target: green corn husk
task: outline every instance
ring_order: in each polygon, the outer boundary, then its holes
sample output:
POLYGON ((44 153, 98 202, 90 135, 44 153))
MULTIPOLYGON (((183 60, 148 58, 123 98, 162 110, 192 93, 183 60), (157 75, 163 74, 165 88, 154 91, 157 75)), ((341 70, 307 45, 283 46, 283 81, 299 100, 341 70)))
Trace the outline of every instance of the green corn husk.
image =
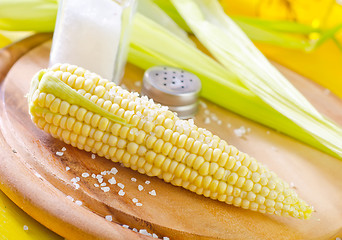
MULTIPOLYGON (((222 64, 222 65, 196 48, 192 41, 188 38, 186 32, 177 26, 173 21, 169 11, 164 12, 150 0, 140 0, 139 12, 135 17, 128 59, 132 63, 145 69, 155 65, 167 65, 183 68, 201 77, 203 87, 202 96, 223 107, 255 121, 284 133, 330 154, 337 157, 341 157, 340 144, 341 132, 340 128, 323 117, 290 85, 290 91, 279 91, 274 88, 287 89, 289 86, 286 80, 282 79, 279 85, 271 81, 270 75, 274 75, 281 80, 280 74, 274 71, 262 54, 255 51, 247 38, 241 36, 241 32, 235 28, 231 37, 236 40, 232 46, 241 43, 239 50, 234 52, 228 44, 231 40, 225 39, 226 30, 226 16, 218 5, 216 1, 207 1, 174 0, 173 4, 178 5, 178 11, 184 14, 185 9, 192 15, 195 10, 201 16, 203 9, 199 8, 197 4, 202 4, 210 21, 202 16, 198 19, 206 22, 202 31, 196 29, 187 15, 182 20, 183 28, 192 27, 187 31, 193 31, 201 41, 222 64), (203 29, 211 37, 207 39, 200 36, 203 29), (188 9, 182 5, 192 3, 196 7, 188 9), (255 66, 259 66, 263 71, 255 71, 255 66), (218 29, 211 21, 220 23, 218 29), (260 61, 254 62, 257 55, 260 61), (247 62, 251 56, 253 61, 247 62), (242 44, 246 49, 241 50, 242 44), (254 79, 257 84, 253 83, 254 79)), ((1 22, 9 30, 17 30, 21 28, 25 30, 52 30, 57 9, 57 1, 45 0, 7 1, 0 3, 0 13, 5 12, 10 18, 4 18, 0 15, 1 22), (24 10, 18 15, 12 15, 6 10, 15 11, 16 7, 21 8, 16 4, 26 2, 26 16, 24 10), (23 28, 18 22, 31 19, 23 28), (45 27, 38 27, 42 22, 45 27), (37 7, 38 1, 41 5, 37 7)), ((261 40, 273 42, 284 46, 307 49, 311 47, 304 42, 297 42, 290 38, 286 38, 283 31, 271 27, 263 22, 255 23, 244 21, 250 30, 246 32, 261 40)), ((173 6, 169 0, 152 0, 160 5, 166 3, 163 10, 173 6)), ((323 37, 321 42, 333 37, 338 28, 338 26, 323 37)), ((180 14, 176 11, 175 16, 179 18, 180 14)), ((303 27, 301 31, 310 31, 303 27)), ((299 32, 300 27, 294 31, 299 32)), ((287 25, 281 28, 286 29, 287 25)))

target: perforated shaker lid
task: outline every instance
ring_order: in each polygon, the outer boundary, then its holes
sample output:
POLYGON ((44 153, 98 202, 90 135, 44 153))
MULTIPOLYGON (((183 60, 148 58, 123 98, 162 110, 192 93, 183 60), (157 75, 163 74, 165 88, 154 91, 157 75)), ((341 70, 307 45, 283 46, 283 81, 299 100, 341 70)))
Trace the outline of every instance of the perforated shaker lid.
POLYGON ((164 105, 169 106, 170 110, 177 112, 180 118, 187 118, 191 117, 196 113, 198 105, 198 99, 201 88, 201 83, 199 78, 195 75, 182 69, 164 66, 156 66, 145 71, 141 93, 142 94, 154 99, 154 101, 164 105))

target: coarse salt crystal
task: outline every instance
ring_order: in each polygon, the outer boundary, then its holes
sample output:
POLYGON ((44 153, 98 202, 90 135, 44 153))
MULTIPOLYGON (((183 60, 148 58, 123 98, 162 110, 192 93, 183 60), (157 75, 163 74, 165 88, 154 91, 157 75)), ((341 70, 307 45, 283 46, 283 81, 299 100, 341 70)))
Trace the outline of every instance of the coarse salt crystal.
POLYGON ((138 180, 135 178, 131 178, 131 181, 136 182, 138 180))
POLYGON ((170 238, 168 237, 163 237, 163 240, 170 240, 170 238))
POLYGON ((237 137, 241 137, 246 134, 246 130, 244 126, 239 127, 241 128, 235 129, 234 128, 234 133, 237 137))
POLYGON ((154 233, 152 234, 153 238, 157 238, 158 239, 159 238, 158 235, 157 235, 154 233))
POLYGON ((94 173, 90 176, 92 176, 92 178, 96 178, 96 175, 94 173))
POLYGON ((141 82, 139 81, 137 81, 133 84, 137 87, 140 87, 141 86, 141 82))
POLYGON ((141 191, 145 188, 141 185, 138 185, 138 190, 141 191))
POLYGON ((211 122, 209 117, 206 117, 204 121, 204 124, 210 124, 210 122, 211 122))
POLYGON ((99 183, 101 184, 103 182, 103 178, 97 178, 99 183))
POLYGON ((124 196, 125 194, 125 193, 122 189, 117 193, 121 196, 124 196))
POLYGON ((135 228, 131 229, 135 232, 137 232, 139 231, 135 228))
POLYGON ((70 167, 66 167, 66 171, 69 171, 70 169, 70 167))
POLYGON ((122 189, 124 189, 125 185, 124 187, 124 184, 120 183, 116 184, 122 189))
POLYGON ((200 105, 204 108, 207 108, 207 104, 204 102, 203 101, 199 101, 200 105))
POLYGON ((101 190, 103 190, 103 192, 107 192, 111 189, 108 187, 101 187, 101 190))
POLYGON ((95 153, 94 155, 93 153, 91 156, 92 159, 95 159, 96 157, 95 153))
POLYGON ((89 173, 82 173, 82 177, 85 178, 89 177, 89 173))
POLYGON ((142 206, 143 204, 138 202, 137 201, 136 206, 142 206))
POLYGON ((76 183, 74 183, 75 189, 79 189, 80 185, 76 183))
POLYGON ((101 175, 103 175, 103 176, 107 174, 107 171, 103 171, 102 173, 101 171, 101 175))
POLYGON ((78 180, 76 178, 72 178, 71 181, 71 182, 75 183, 74 182, 76 183, 78 180))
POLYGON ((27 231, 29 229, 27 225, 24 225, 23 228, 24 231, 27 231))
POLYGON ((99 184, 95 183, 94 185, 95 187, 99 187, 99 184))
POLYGON ((145 229, 140 229, 139 232, 140 233, 144 235, 151 236, 153 235, 151 234, 145 229))
POLYGON ((336 239, 334 240, 341 240, 341 238, 340 237, 336 237, 336 239))
POLYGON ((137 203, 138 201, 138 199, 137 198, 133 198, 132 201, 133 203, 137 203))
POLYGON ((146 179, 145 184, 150 184, 150 182, 151 181, 147 180, 146 179))
POLYGON ((106 183, 101 183, 100 186, 106 186, 106 183))
POLYGON ((149 192, 150 195, 155 196, 156 196, 156 192, 157 191, 153 190, 149 192))
POLYGON ((116 184, 116 180, 113 176, 112 178, 107 181, 111 184, 111 185, 116 184))
POLYGON ((116 174, 118 173, 118 170, 114 167, 113 167, 110 172, 115 175, 116 174))
POLYGON ((122 227, 129 229, 129 225, 122 225, 122 227))
POLYGON ((60 150, 64 152, 65 150, 66 152, 66 148, 64 147, 60 150))
POLYGON ((106 220, 111 222, 112 220, 112 216, 110 215, 106 215, 105 218, 106 220))
POLYGON ((66 198, 72 201, 74 201, 74 198, 68 195, 67 197, 66 195, 66 198))
POLYGON ((62 152, 57 151, 56 154, 58 156, 63 156, 64 153, 62 152))
POLYGON ((330 94, 330 90, 329 89, 325 89, 323 92, 324 95, 329 95, 330 94))
POLYGON ((76 200, 75 203, 80 206, 82 205, 82 201, 76 200))

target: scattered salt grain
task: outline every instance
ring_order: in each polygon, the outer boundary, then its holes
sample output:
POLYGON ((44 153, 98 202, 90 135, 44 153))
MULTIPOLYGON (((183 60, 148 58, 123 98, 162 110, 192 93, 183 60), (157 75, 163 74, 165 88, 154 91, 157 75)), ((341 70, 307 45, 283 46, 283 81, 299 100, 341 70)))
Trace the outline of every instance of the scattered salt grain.
POLYGON ((70 167, 66 167, 66 171, 69 171, 70 169, 70 167))
POLYGON ((157 191, 153 190, 149 192, 150 195, 155 196, 156 196, 156 192, 157 191))
POLYGON ((200 105, 204 108, 207 108, 207 104, 204 102, 203 101, 199 101, 200 105))
POLYGON ((116 174, 118 173, 118 170, 114 167, 113 167, 110 172, 115 175, 116 174))
POLYGON ((125 185, 124 187, 124 184, 120 183, 116 184, 122 189, 124 189, 125 185))
POLYGON ((89 173, 82 173, 82 177, 85 178, 89 177, 89 173))
POLYGON ((158 239, 159 238, 158 235, 157 235, 154 233, 152 234, 153 238, 157 238, 158 239))
POLYGON ((140 202, 136 203, 136 206, 142 206, 142 203, 138 203, 140 202))
POLYGON ((110 215, 106 215, 105 218, 106 220, 111 222, 112 220, 112 216, 110 215))
POLYGON ((219 119, 217 122, 218 125, 221 125, 222 123, 221 119, 220 121, 219 119))
POLYGON ((101 183, 100 186, 102 186, 102 187, 107 185, 105 184, 107 183, 101 183))
POLYGON ((100 185, 95 183, 94 186, 96 187, 100 187, 98 186, 100 185))
POLYGON ((210 112, 207 108, 204 112, 204 114, 209 115, 210 113, 210 112))
POLYGON ((137 232, 139 231, 135 228, 131 229, 135 232, 137 232))
POLYGON ((103 171, 102 173, 101 171, 101 175, 105 176, 107 173, 107 171, 103 171))
POLYGON ((141 185, 138 185, 138 190, 141 191, 145 188, 141 185))
POLYGON ((122 190, 121 190, 117 193, 121 196, 124 196, 125 194, 126 193, 122 190))
POLYGON ((146 179, 145 184, 150 184, 150 182, 151 181, 147 180, 146 179))
POLYGON ((145 229, 140 229, 139 232, 140 233, 144 235, 151 236, 153 235, 151 234, 145 229))
POLYGON ((235 129, 234 128, 234 133, 237 137, 241 137, 245 135, 246 134, 246 130, 244 126, 239 127, 241 128, 235 129))
POLYGON ((64 152, 65 150, 66 152, 66 148, 64 147, 60 150, 64 152))
POLYGON ((69 196, 66 196, 67 199, 71 201, 74 201, 74 198, 68 195, 69 196))
POLYGON ((138 199, 137 198, 133 198, 132 201, 133 203, 137 203, 138 201, 138 199))
POLYGON ((75 189, 79 189, 80 185, 76 183, 74 183, 75 189))
POLYGON ((110 188, 108 187, 101 187, 101 190, 103 190, 103 192, 109 192, 110 188))
POLYGON ((80 206, 82 205, 82 201, 76 200, 75 203, 80 206))
POLYGON ((116 180, 113 176, 112 178, 107 181, 111 184, 111 185, 116 184, 116 180))
POLYGON ((122 225, 122 227, 129 229, 129 226, 127 225, 122 225))
POLYGON ((330 94, 330 90, 329 89, 325 89, 323 92, 324 95, 329 95, 330 94))
POLYGON ((58 156, 63 156, 64 153, 62 152, 57 151, 56 154, 58 156))
POLYGON ((341 240, 341 238, 340 237, 336 237, 335 240, 341 240))
POLYGON ((24 225, 23 228, 24 231, 27 231, 29 229, 27 225, 24 225))
POLYGON ((204 121, 204 124, 210 124, 210 122, 211 122, 209 117, 206 117, 204 121))
POLYGON ((103 182, 103 178, 97 178, 99 183, 101 184, 103 182))
POLYGON ((232 125, 229 123, 227 125, 228 128, 231 128, 232 125))
POLYGON ((131 178, 132 183, 133 182, 136 182, 138 180, 135 178, 131 178))
POLYGON ((96 175, 94 173, 90 176, 92 176, 92 178, 96 178, 96 175))
POLYGON ((95 153, 94 155, 93 153, 91 156, 92 159, 95 159, 96 157, 95 153))
POLYGON ((170 238, 168 237, 163 237, 163 240, 170 240, 170 238))

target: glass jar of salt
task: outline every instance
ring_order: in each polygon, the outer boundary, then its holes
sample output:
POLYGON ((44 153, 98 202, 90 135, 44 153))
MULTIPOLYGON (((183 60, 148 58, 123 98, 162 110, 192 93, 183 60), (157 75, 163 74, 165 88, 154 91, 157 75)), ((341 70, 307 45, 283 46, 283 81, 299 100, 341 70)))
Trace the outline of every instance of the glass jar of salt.
POLYGON ((98 74, 104 78, 111 80, 119 84, 124 72, 124 67, 126 62, 129 42, 129 35, 131 24, 135 10, 136 0, 60 0, 53 40, 52 47, 50 54, 50 66, 56 63, 67 63, 77 65, 98 74))

